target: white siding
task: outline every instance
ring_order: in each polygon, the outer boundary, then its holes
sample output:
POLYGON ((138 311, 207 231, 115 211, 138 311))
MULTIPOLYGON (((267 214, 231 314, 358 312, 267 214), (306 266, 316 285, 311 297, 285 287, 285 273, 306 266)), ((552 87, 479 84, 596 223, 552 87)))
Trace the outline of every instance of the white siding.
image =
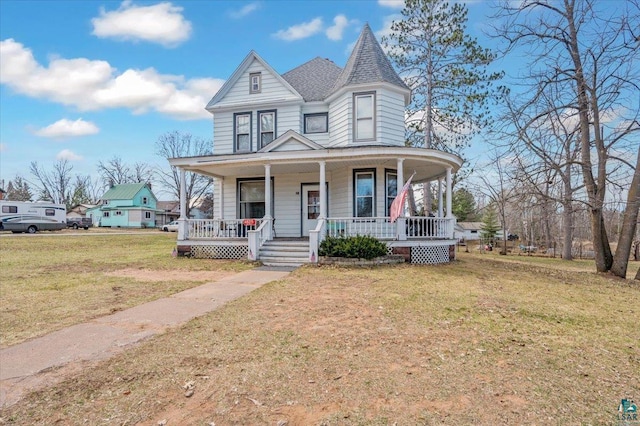
POLYGON ((214 116, 214 127, 213 150, 213 154, 226 154, 233 153, 233 113, 229 112, 222 113, 216 113, 214 116))
POLYGON ((378 90, 376 99, 377 105, 376 111, 377 115, 376 132, 377 142, 386 145, 391 145, 404 146, 405 134, 404 114, 405 114, 403 95, 387 90, 378 90))
POLYGON ((341 169, 331 171, 331 179, 329 185, 329 208, 328 217, 352 217, 352 212, 351 208, 352 190, 351 178, 352 170, 350 167, 342 167, 341 169))
POLYGON ((347 146, 351 137, 351 130, 352 110, 351 106, 352 102, 352 93, 348 92, 338 98, 331 103, 329 111, 329 125, 330 139, 329 146, 335 147, 338 146, 347 146))

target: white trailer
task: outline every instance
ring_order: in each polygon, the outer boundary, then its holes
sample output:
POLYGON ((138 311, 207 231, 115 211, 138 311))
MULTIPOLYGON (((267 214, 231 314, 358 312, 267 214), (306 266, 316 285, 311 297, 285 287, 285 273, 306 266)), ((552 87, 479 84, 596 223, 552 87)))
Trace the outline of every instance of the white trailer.
POLYGON ((40 230, 58 230, 66 228, 66 206, 63 204, 58 204, 46 202, 34 202, 0 201, 0 230, 4 230, 11 231, 15 233, 21 232, 34 233, 40 230))

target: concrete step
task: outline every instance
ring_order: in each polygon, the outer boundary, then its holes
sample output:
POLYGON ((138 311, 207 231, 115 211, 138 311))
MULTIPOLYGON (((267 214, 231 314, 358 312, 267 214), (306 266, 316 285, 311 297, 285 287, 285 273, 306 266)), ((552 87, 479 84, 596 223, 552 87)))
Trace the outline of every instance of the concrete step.
POLYGON ((260 248, 259 255, 259 259, 265 266, 280 266, 297 267, 308 262, 309 245, 308 241, 290 240, 272 240, 267 242, 260 248))

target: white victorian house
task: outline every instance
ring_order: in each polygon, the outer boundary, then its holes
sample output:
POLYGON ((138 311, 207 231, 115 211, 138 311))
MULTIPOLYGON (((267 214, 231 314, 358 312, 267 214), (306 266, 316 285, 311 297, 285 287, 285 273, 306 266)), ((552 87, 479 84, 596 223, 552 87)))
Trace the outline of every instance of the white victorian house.
POLYGON ((411 91, 394 70, 369 27, 365 26, 344 68, 319 56, 281 75, 255 52, 251 51, 205 108, 213 114, 213 156, 170 158, 170 164, 180 170, 183 184, 186 170, 214 178, 214 219, 189 219, 184 215, 186 203, 184 185, 181 191, 181 224, 178 235, 178 251, 195 257, 246 258, 269 264, 317 263, 319 243, 327 236, 372 235, 386 242, 390 253, 404 254, 409 261, 420 263, 447 263, 455 257, 454 218, 451 213, 451 197, 447 196, 446 211, 441 207, 434 217, 402 217, 392 224, 388 215, 392 201, 410 175, 416 172, 412 182, 439 181, 440 207, 443 192, 451 193, 452 174, 461 167, 460 157, 440 151, 405 146, 404 108, 410 101, 411 91))

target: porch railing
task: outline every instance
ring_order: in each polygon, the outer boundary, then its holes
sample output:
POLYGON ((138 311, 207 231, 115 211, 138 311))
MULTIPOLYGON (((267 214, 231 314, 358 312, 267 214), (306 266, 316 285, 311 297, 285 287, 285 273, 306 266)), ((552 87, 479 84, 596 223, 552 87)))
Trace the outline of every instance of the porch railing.
POLYGON ((365 218, 345 217, 339 217, 337 218, 328 218, 326 222, 326 235, 332 237, 366 235, 382 239, 395 239, 397 226, 390 222, 390 217, 369 217, 365 218))
POLYGON ((248 260, 257 260, 259 251, 263 244, 271 238, 271 220, 263 220, 259 227, 257 229, 248 231, 248 260))
POLYGON ((429 217, 413 216, 406 218, 406 233, 407 239, 449 239, 453 238, 454 218, 429 217))
POLYGON ((263 219, 188 219, 188 239, 247 239, 249 231, 257 229, 262 223, 263 219))

